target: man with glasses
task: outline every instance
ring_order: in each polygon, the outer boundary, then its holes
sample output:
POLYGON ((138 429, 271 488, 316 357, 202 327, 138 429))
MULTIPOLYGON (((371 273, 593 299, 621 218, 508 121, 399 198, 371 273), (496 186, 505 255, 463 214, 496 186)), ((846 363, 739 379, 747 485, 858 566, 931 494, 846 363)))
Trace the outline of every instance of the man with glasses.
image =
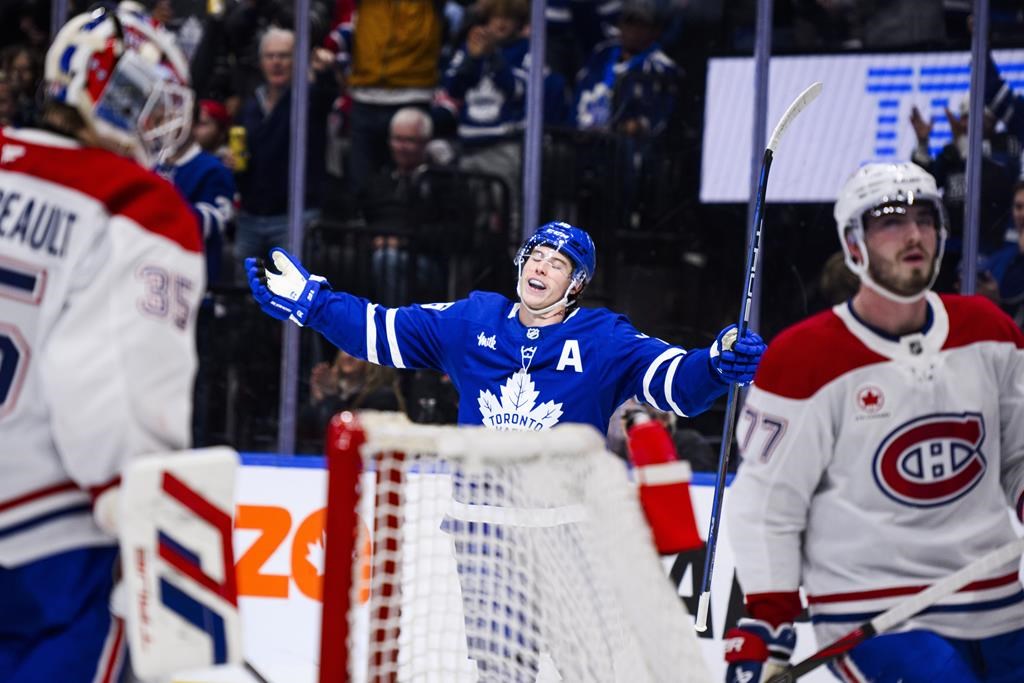
MULTIPOLYGON (((238 121, 245 129, 248 158, 245 171, 236 175, 240 197, 235 249, 239 260, 247 254, 260 253, 274 245, 286 242, 289 228, 288 213, 291 91, 295 35, 289 30, 271 26, 261 38, 259 46, 260 67, 265 81, 243 105, 238 121)), ((337 94, 337 85, 333 73, 333 57, 319 49, 312 53, 306 137, 306 176, 303 223, 307 224, 317 217, 326 173, 325 155, 327 115, 337 94)))

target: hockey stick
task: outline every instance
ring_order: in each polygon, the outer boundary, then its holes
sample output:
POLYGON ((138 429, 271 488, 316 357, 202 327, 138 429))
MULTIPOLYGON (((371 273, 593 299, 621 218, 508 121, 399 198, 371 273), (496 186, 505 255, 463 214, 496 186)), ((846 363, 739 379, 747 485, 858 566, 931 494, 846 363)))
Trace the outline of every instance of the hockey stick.
MULTIPOLYGON (((763 222, 765 197, 769 172, 775 151, 784 132, 799 113, 821 93, 822 85, 819 81, 804 90, 789 106, 775 127, 764 153, 759 178, 753 220, 753 232, 746 257, 746 279, 741 307, 737 338, 741 338, 747 331, 756 273, 763 222)), ((725 417, 710 524, 702 583, 695 626, 696 631, 702 632, 706 630, 710 596, 710 589, 718 536, 729 454, 732 445, 736 416, 738 385, 733 383, 729 389, 725 413, 725 417)))
POLYGON ((795 665, 787 671, 771 678, 768 683, 792 683, 805 674, 841 655, 873 636, 887 631, 996 569, 1015 559, 1019 559, 1024 551, 1024 537, 1007 543, 998 549, 980 558, 933 584, 928 588, 916 594, 859 626, 844 636, 795 665))

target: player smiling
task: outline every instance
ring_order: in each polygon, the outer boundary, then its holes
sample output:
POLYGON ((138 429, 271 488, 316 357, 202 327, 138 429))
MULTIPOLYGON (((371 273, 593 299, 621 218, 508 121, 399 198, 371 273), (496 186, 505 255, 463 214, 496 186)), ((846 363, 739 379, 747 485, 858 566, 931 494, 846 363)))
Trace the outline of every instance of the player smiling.
POLYGON ((730 346, 736 327, 723 329, 711 348, 687 350, 641 333, 623 316, 607 310, 579 307, 580 296, 595 274, 597 252, 589 235, 583 229, 560 222, 547 223, 523 243, 516 256, 518 303, 491 292, 473 292, 468 298, 453 302, 384 309, 364 299, 332 290, 323 278, 309 275, 295 259, 279 248, 271 251, 272 270, 252 258, 245 261, 254 298, 268 314, 312 327, 346 352, 369 361, 401 368, 435 368, 448 374, 460 393, 459 424, 479 424, 498 429, 542 430, 563 422, 587 423, 605 434, 613 411, 634 394, 653 406, 684 416, 702 412, 734 382, 750 382, 764 346, 759 336, 750 332, 730 346))

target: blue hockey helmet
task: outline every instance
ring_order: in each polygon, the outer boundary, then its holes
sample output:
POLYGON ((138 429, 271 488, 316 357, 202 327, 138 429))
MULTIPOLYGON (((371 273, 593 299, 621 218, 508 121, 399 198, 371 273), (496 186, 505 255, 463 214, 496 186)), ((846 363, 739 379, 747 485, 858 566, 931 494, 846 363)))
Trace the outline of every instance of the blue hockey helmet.
POLYGON ((564 222, 554 221, 545 224, 526 240, 517 252, 514 262, 520 269, 535 247, 547 245, 570 257, 574 267, 570 280, 585 286, 592 280, 596 267, 596 248, 589 234, 584 230, 564 222))

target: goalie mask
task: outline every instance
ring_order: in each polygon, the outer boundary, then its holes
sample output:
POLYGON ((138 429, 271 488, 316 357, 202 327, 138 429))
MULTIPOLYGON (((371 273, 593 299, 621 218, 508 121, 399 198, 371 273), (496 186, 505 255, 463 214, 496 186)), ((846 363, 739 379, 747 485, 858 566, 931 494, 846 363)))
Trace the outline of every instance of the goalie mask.
POLYGON ((564 255, 572 262, 573 268, 565 292, 560 300, 542 309, 534 309, 524 303, 522 305, 534 315, 544 315, 559 307, 572 305, 592 279, 596 268, 596 248, 590 236, 586 231, 564 222, 549 222, 541 227, 525 241, 516 254, 514 262, 517 267, 517 294, 523 302, 521 287, 523 267, 536 247, 547 246, 564 255))
POLYGON ((933 177, 915 163, 874 163, 863 166, 847 180, 834 206, 834 216, 847 267, 860 278, 861 282, 888 299, 901 303, 910 303, 921 299, 934 284, 938 276, 947 234, 947 221, 942 200, 933 177), (891 291, 873 278, 870 271, 868 253, 865 241, 866 222, 869 217, 879 217, 892 214, 906 215, 908 207, 924 204, 934 211, 936 230, 936 246, 930 280, 920 291, 910 296, 891 291), (861 256, 858 260, 850 249, 855 244, 861 256))
POLYGON ((44 74, 46 100, 67 105, 78 112, 89 129, 107 146, 150 167, 162 163, 187 140, 191 124, 193 95, 188 85, 188 64, 171 38, 153 26, 147 16, 134 11, 98 9, 73 18, 59 31, 47 53, 44 74))

